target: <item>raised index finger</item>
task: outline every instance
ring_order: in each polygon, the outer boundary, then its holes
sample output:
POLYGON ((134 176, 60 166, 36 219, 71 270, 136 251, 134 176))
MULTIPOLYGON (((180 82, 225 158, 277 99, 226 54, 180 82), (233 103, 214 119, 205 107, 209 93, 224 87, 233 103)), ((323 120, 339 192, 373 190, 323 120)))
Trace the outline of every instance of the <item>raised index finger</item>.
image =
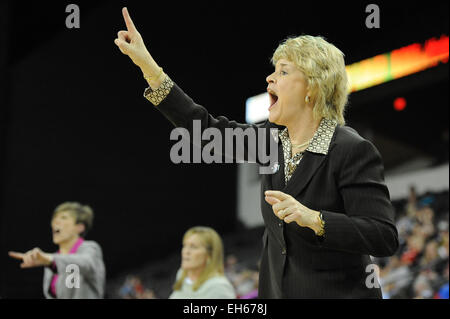
POLYGON ((136 29, 132 20, 126 7, 125 6, 122 10, 122 11, 124 18, 128 31, 135 32, 137 32, 137 29, 136 29))
POLYGON ((269 191, 265 191, 265 196, 267 196, 274 197, 281 201, 283 201, 289 198, 291 196, 280 191, 267 190, 269 191))
POLYGON ((9 254, 9 256, 13 258, 22 260, 23 259, 23 255, 25 254, 11 251, 7 254, 9 254))

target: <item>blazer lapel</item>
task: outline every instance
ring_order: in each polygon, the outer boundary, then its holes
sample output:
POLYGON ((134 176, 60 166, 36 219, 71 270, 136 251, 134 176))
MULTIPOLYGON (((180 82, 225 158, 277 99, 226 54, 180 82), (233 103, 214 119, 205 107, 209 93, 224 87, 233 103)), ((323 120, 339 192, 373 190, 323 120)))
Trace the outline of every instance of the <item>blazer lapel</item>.
POLYGON ((312 140, 299 163, 288 183, 284 186, 284 157, 281 143, 280 142, 279 155, 282 159, 282 165, 280 167, 280 172, 273 177, 274 186, 278 186, 283 185, 279 189, 288 194, 294 197, 301 193, 308 184, 313 176, 323 163, 335 145, 336 136, 338 129, 336 122, 331 120, 322 119, 318 129, 314 135, 312 140))
POLYGON ((283 191, 284 192, 294 197, 301 193, 305 187, 309 182, 316 172, 318 168, 322 165, 326 157, 326 155, 309 152, 305 152, 299 164, 295 170, 291 178, 288 182, 286 186, 283 191))

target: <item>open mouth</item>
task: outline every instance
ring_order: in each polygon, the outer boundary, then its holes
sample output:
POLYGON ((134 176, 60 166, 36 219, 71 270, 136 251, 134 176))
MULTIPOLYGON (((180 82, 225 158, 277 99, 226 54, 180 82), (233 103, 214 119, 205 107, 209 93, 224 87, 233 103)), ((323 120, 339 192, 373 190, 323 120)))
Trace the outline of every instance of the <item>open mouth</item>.
POLYGON ((60 234, 61 230, 59 229, 53 229, 53 233, 54 235, 59 234, 60 234))
POLYGON ((276 104, 278 100, 278 96, 272 91, 270 90, 268 91, 270 99, 270 103, 269 110, 276 104))

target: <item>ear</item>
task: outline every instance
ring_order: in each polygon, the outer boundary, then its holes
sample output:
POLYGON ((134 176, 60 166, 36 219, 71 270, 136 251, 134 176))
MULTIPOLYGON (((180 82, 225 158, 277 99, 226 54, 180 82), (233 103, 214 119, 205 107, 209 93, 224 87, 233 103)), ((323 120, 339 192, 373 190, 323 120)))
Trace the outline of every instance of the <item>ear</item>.
POLYGON ((84 224, 83 223, 80 223, 76 224, 76 226, 78 235, 82 234, 85 230, 86 229, 84 224))

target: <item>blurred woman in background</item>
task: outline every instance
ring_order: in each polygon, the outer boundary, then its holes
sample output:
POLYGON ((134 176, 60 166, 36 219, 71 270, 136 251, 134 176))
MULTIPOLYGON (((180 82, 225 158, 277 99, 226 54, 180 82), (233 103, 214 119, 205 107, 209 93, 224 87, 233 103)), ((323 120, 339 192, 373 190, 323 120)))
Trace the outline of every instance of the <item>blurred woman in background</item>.
POLYGON ((9 255, 13 258, 22 260, 21 268, 44 267, 43 291, 46 298, 51 299, 55 298, 62 299, 92 299, 103 298, 105 286, 105 269, 101 247, 94 241, 86 241, 85 238, 93 223, 93 210, 88 206, 84 206, 76 202, 66 202, 56 207, 51 220, 51 225, 54 243, 60 247, 57 253, 45 253, 39 248, 35 248, 24 253, 10 251, 9 255))
POLYGON ((170 299, 232 299, 236 298, 233 286, 224 275, 224 257, 222 240, 215 230, 211 228, 198 226, 190 229, 186 232, 183 238, 182 258, 181 267, 177 274, 176 279, 170 299))

